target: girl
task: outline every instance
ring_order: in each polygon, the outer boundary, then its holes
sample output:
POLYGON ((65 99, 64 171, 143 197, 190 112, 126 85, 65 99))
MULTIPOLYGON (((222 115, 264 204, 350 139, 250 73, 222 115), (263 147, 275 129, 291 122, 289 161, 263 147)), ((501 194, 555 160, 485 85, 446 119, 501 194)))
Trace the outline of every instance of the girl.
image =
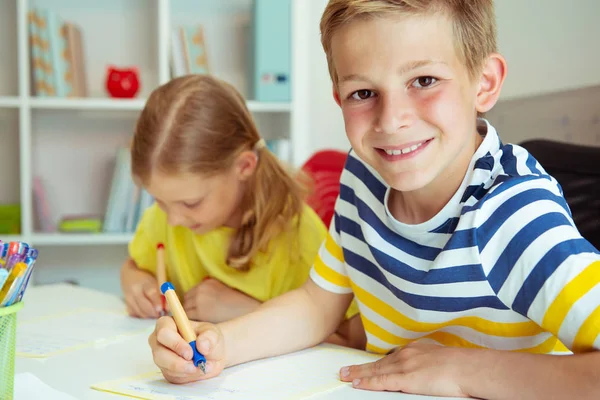
MULTIPOLYGON (((121 283, 130 315, 143 318, 158 318, 162 309, 156 274, 156 244, 164 243, 168 278, 174 285, 190 319, 215 323, 231 319, 256 309, 260 303, 299 287, 307 280, 311 265, 326 234, 326 228, 315 212, 303 202, 303 187, 286 172, 275 156, 266 149, 243 98, 231 85, 206 75, 191 75, 174 79, 153 91, 136 125, 131 151, 133 178, 154 197, 156 203, 145 211, 129 248, 129 257, 121 269, 121 283)), ((361 320, 353 318, 340 325, 340 332, 329 341, 354 347, 363 347, 365 339, 361 329, 351 328, 361 320)), ((357 317, 357 309, 353 304, 348 311, 346 318, 357 317)))

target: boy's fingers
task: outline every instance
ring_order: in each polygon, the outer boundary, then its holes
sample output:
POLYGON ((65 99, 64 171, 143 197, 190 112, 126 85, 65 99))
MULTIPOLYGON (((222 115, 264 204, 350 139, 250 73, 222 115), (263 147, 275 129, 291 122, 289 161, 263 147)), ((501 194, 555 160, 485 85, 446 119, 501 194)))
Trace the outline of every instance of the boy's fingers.
POLYGON ((340 370, 340 378, 344 381, 351 381, 358 378, 370 377, 392 373, 399 370, 398 364, 387 362, 387 356, 374 362, 345 367, 340 370))
POLYGON ((155 332, 156 330, 156 338, 158 343, 175 353, 180 357, 186 360, 191 360, 193 356, 193 351, 189 343, 186 342, 180 335, 177 330, 174 320, 170 317, 162 317, 158 320, 155 332))
POLYGON ((196 341, 196 346, 199 352, 206 356, 210 356, 211 359, 216 359, 218 360, 223 359, 224 355, 223 343, 221 343, 222 337, 215 326, 210 324, 201 324, 197 330, 200 331, 196 341))

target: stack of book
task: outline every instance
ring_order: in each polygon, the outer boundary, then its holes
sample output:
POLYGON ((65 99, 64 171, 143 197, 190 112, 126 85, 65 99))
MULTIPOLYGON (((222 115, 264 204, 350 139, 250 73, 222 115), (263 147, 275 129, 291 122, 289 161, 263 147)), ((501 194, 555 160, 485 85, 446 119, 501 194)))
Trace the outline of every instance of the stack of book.
POLYGON ((30 57, 32 76, 32 90, 34 95, 42 97, 87 97, 87 87, 84 57, 83 41, 80 28, 73 23, 64 20, 54 11, 41 8, 34 8, 28 14, 28 26, 30 46, 30 57))

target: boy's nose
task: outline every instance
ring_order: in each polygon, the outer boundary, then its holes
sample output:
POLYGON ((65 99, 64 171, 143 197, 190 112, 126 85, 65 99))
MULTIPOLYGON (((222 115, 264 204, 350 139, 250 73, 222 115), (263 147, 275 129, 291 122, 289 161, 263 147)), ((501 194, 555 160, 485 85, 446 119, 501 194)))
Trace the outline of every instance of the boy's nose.
POLYGON ((389 96, 380 102, 380 110, 378 120, 375 129, 376 132, 390 134, 396 133, 401 129, 410 125, 412 118, 412 114, 409 102, 401 96, 389 96))

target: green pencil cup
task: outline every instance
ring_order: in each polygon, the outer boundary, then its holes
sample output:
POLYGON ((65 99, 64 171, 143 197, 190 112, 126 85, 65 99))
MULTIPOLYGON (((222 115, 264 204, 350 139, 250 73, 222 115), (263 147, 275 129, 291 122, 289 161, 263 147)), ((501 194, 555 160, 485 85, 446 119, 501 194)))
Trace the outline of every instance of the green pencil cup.
POLYGON ((23 302, 19 302, 9 307, 0 307, 0 399, 13 400, 14 376, 16 345, 17 312, 23 307, 23 302))

